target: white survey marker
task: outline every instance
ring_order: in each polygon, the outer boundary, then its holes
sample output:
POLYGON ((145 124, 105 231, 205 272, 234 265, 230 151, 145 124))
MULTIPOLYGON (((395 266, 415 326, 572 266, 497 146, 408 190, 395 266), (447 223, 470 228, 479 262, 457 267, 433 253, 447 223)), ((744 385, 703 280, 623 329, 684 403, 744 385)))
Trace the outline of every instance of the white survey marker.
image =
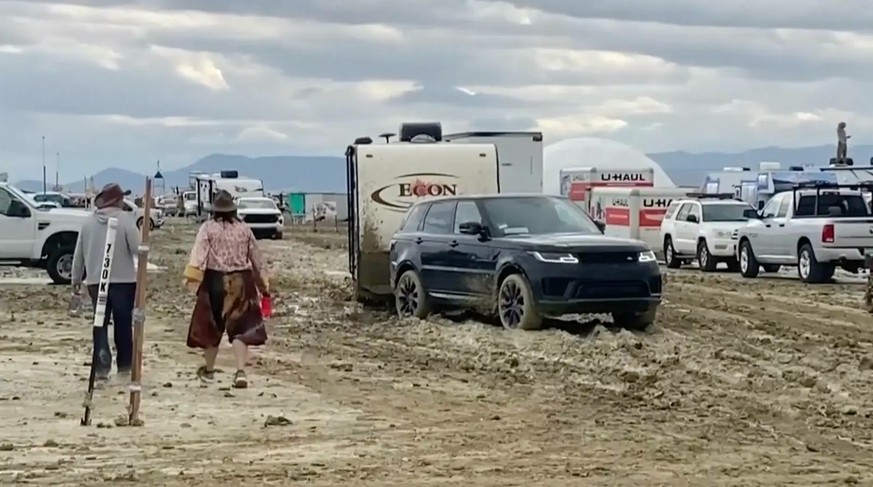
POLYGON ((106 312, 106 308, 108 297, 108 289, 111 273, 118 222, 117 218, 109 218, 107 226, 105 248, 101 268, 93 323, 93 327, 98 328, 103 327, 106 312))

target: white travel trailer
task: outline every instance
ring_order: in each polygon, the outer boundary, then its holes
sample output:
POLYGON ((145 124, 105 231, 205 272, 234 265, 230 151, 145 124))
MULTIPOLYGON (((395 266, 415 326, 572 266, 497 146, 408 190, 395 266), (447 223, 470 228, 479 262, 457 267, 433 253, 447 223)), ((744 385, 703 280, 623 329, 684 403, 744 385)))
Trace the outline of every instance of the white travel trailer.
POLYGON ((234 198, 253 197, 265 197, 263 181, 251 178, 240 178, 237 170, 227 170, 216 174, 192 173, 191 177, 194 181, 194 186, 197 198, 197 214, 199 218, 211 212, 211 207, 214 195, 221 190, 229 192, 234 198))
POLYGON ((443 140, 450 143, 481 144, 493 144, 496 148, 500 169, 500 186, 502 192, 511 193, 543 193, 543 136, 541 132, 469 132, 444 135, 443 140))
POLYGON ((387 144, 373 144, 369 137, 360 138, 346 149, 348 203, 349 269, 355 284, 357 300, 367 301, 388 297, 392 292, 390 284, 388 254, 392 236, 402 223, 407 210, 413 203, 422 199, 465 194, 497 194, 500 188, 497 148, 494 144, 440 143, 441 131, 439 124, 406 124, 401 127, 400 142, 387 144))

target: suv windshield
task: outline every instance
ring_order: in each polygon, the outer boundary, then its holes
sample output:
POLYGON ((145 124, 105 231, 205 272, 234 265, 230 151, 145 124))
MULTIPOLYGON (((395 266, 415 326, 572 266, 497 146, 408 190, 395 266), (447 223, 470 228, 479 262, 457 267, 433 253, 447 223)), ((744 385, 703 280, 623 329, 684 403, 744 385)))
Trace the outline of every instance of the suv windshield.
POLYGON ((534 235, 562 233, 600 234, 598 228, 579 206, 565 199, 546 197, 499 197, 482 199, 481 203, 492 227, 491 229, 495 237, 514 235, 534 235))
POLYGON ((727 222, 740 221, 744 222, 749 220, 743 216, 744 210, 753 209, 750 205, 736 204, 712 204, 708 205, 703 205, 703 222, 727 222))
POLYGON ((277 209, 276 203, 271 200, 248 200, 242 199, 238 201, 238 207, 241 209, 277 209))

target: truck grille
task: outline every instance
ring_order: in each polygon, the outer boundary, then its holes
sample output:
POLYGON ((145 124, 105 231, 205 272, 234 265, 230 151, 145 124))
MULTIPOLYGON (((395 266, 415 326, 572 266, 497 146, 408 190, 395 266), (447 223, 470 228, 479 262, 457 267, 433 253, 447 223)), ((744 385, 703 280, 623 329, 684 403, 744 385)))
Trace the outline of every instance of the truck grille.
POLYGON ((274 214, 270 215, 259 215, 243 215, 244 222, 249 223, 263 223, 261 224, 270 223, 277 223, 279 216, 274 214))
POLYGON ((580 264, 607 264, 630 263, 637 263, 639 252, 634 252, 618 251, 616 252, 591 252, 575 254, 580 264))

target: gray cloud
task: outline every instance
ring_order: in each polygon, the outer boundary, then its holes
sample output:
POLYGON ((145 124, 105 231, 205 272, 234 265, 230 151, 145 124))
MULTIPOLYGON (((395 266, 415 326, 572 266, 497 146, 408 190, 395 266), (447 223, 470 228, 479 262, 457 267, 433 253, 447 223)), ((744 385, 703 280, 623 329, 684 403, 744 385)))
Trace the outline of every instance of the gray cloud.
POLYGON ((217 0, 82 0, 60 4, 39 0, 0 1, 0 170, 31 171, 35 142, 44 133, 81 173, 124 160, 149 161, 160 158, 172 167, 209 152, 280 153, 337 153, 355 136, 393 130, 404 120, 441 120, 447 131, 547 129, 546 141, 577 135, 607 135, 651 150, 744 148, 749 145, 830 141, 836 119, 849 119, 858 140, 873 124, 867 81, 873 74, 873 36, 867 34, 872 16, 860 1, 772 0, 753 4, 745 0, 579 1, 517 0, 498 2, 471 0, 306 0, 263 2, 217 0))

